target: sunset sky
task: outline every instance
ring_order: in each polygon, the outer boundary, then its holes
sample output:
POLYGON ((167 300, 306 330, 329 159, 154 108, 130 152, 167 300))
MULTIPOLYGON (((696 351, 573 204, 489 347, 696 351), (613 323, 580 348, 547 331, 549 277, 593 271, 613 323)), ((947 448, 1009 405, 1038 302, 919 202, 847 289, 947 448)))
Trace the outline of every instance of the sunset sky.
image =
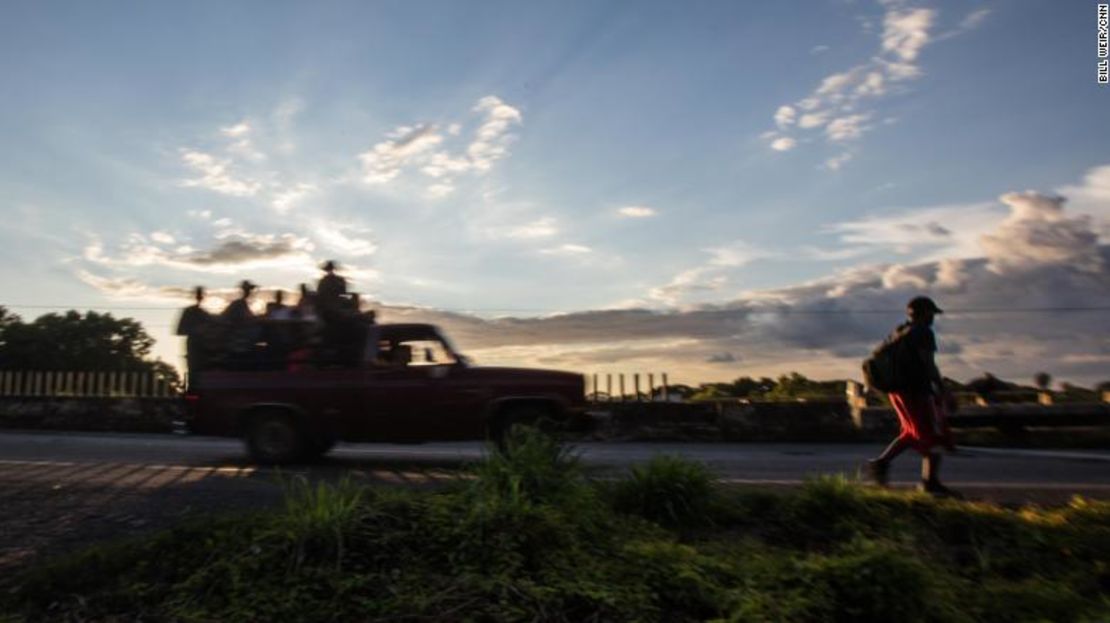
POLYGON ((552 367, 587 372, 669 372, 673 381, 708 381, 797 370, 819 378, 858 376, 859 360, 899 321, 906 300, 924 292, 950 311, 938 323, 943 372, 962 379, 988 371, 1027 383, 1038 370, 1085 384, 1110 378, 1110 86, 1097 84, 1095 1, 628 1, 258 2, 5 2, 0 23, 0 303, 29 319, 51 311, 97 309, 142 320, 157 339, 156 354, 180 366, 180 343, 169 331, 191 285, 203 284, 219 296, 246 277, 270 290, 315 281, 322 260, 338 259, 354 288, 376 303, 382 319, 438 322, 479 363, 552 367))

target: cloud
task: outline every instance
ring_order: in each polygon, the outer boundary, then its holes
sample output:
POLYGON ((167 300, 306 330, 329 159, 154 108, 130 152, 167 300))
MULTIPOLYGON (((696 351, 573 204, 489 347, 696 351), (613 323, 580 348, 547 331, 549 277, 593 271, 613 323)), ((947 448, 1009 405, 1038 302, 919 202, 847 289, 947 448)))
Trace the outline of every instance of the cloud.
POLYGON ((703 264, 680 272, 664 285, 651 288, 648 293, 650 299, 672 306, 681 304, 692 298, 696 299, 721 291, 729 283, 731 272, 758 259, 769 257, 769 253, 744 241, 735 241, 731 244, 702 249, 709 257, 703 264))
POLYGON ((821 113, 807 113, 802 115, 798 123, 798 127, 805 129, 815 128, 823 125, 827 122, 829 114, 828 112, 823 112, 821 113))
POLYGON ((887 12, 883 20, 882 48, 884 52, 890 52, 904 62, 914 62, 921 50, 929 41, 929 31, 935 17, 935 11, 928 9, 919 8, 902 10, 896 9, 887 12))
POLYGON ((711 256, 708 262, 709 266, 733 268, 743 266, 757 259, 768 257, 769 253, 743 241, 736 241, 728 245, 703 249, 711 256))
POLYGON ((363 165, 363 181, 369 184, 383 184, 396 178, 405 166, 424 162, 427 156, 443 141, 443 137, 437 132, 434 125, 425 124, 414 126, 401 126, 389 133, 387 140, 378 143, 369 150, 357 156, 363 165))
MULTIPOLYGON (((823 127, 825 140, 833 144, 858 140, 870 126, 865 124, 876 112, 872 109, 859 110, 865 105, 898 91, 894 85, 918 78, 923 74, 916 63, 922 51, 933 39, 931 33, 937 17, 936 11, 924 8, 909 8, 898 2, 881 3, 884 7, 878 53, 864 62, 825 76, 809 94, 794 102, 780 105, 773 116, 775 124, 782 135, 770 143, 771 148, 781 151, 792 148, 799 142, 793 134, 817 131, 823 127), (796 117, 797 109, 804 112, 796 117)), ((844 162, 830 157, 823 168, 834 171, 844 162)))
POLYGON ((592 249, 584 245, 568 243, 553 247, 542 249, 540 253, 548 255, 579 256, 592 253, 592 249))
POLYGON ((794 108, 788 105, 782 105, 776 112, 774 116, 774 121, 779 128, 785 128, 793 124, 796 119, 796 112, 794 108))
POLYGON ((453 193, 455 188, 452 184, 446 183, 438 183, 427 186, 427 194, 430 198, 437 199, 445 197, 453 193))
POLYGON ((968 14, 952 29, 936 37, 936 41, 944 40, 962 35, 972 31, 976 29, 983 24, 992 12, 991 9, 985 8, 975 10, 968 14))
POLYGON ((621 217, 630 218, 648 218, 656 215, 655 209, 645 206, 634 205, 632 206, 626 206, 619 208, 617 212, 621 217))
POLYGON ((981 244, 990 259, 988 267, 997 272, 1027 269, 1044 264, 1069 264, 1077 270, 1098 274, 1106 272, 1105 260, 1098 243, 1099 236, 1092 226, 1092 219, 1087 216, 1069 217, 1064 214, 1065 198, 1029 191, 1018 193, 1008 193, 1000 197, 1000 201, 1010 207, 1011 214, 994 233, 982 235, 981 244))
POLYGON ((853 155, 849 152, 845 152, 826 159, 823 164, 824 168, 831 170, 838 170, 853 158, 853 155))
POLYGON ((280 213, 285 213, 299 203, 307 196, 318 190, 317 185, 306 183, 297 183, 290 187, 274 193, 270 203, 275 210, 280 213))
POLYGON ((495 163, 509 155, 509 147, 516 138, 511 129, 522 124, 523 118, 521 111, 496 96, 490 95, 478 100, 470 111, 481 116, 468 144, 451 147, 448 143, 457 143, 462 133, 462 124, 450 123, 443 132, 437 124, 427 123, 398 127, 389 133, 386 138, 358 156, 363 168, 362 180, 369 185, 382 185, 395 181, 408 169, 439 181, 426 188, 427 195, 433 198, 442 197, 454 191, 454 178, 466 174, 480 175, 492 169, 495 163))
POLYGON ((231 171, 231 161, 227 159, 220 159, 210 154, 194 150, 182 149, 181 156, 184 164, 198 173, 199 177, 184 180, 181 184, 187 187, 199 187, 223 194, 234 196, 247 197, 256 195, 263 187, 260 181, 238 176, 231 171))
POLYGON ((676 306, 685 299, 693 295, 719 292, 727 282, 727 278, 722 274, 707 267, 703 266, 685 270, 677 274, 668 283, 650 289, 647 296, 654 300, 672 306, 676 306))
POLYGON ((298 254, 308 246, 305 240, 289 234, 280 237, 268 236, 243 237, 224 240, 209 250, 193 253, 179 260, 202 267, 209 266, 225 266, 261 262, 298 254))
POLYGON ((120 246, 118 255, 106 256, 100 239, 94 238, 86 245, 83 255, 85 260, 101 265, 121 269, 130 269, 146 267, 162 267, 201 272, 218 273, 232 273, 248 267, 271 266, 284 266, 313 263, 310 254, 315 248, 309 239, 290 234, 252 234, 241 232, 225 232, 218 235, 210 248, 198 250, 189 245, 174 246, 137 233, 129 235, 120 246))
POLYGON ((945 256, 970 257, 980 255, 982 251, 979 242, 982 235, 994 230, 1003 218, 1003 213, 993 201, 980 203, 934 206, 909 210, 885 209, 882 216, 868 216, 861 219, 824 226, 824 231, 838 235, 840 242, 851 247, 869 247, 876 250, 890 250, 904 255, 929 251, 925 258, 937 258, 945 256))
POLYGON ((720 353, 714 353, 704 360, 708 363, 716 364, 733 363, 739 360, 730 352, 724 352, 720 353))
POLYGON ((246 122, 241 122, 232 126, 221 128, 221 133, 227 136, 235 138, 240 138, 249 134, 251 130, 250 125, 246 122))
POLYGON ((322 221, 317 221, 312 230, 314 238, 329 250, 337 252, 344 256, 361 257, 375 254, 378 246, 369 237, 372 232, 369 228, 350 225, 337 225, 322 221))
POLYGON ((513 138, 509 131, 510 127, 522 124, 522 116, 519 110, 493 95, 481 98, 472 110, 485 114, 485 118, 475 134, 475 139, 467 148, 466 152, 475 168, 480 171, 487 171, 496 160, 503 158, 507 153, 509 144, 513 138))
POLYGON ((796 146, 796 140, 789 137, 779 137, 770 143, 771 148, 777 151, 788 151, 796 146))
POLYGON ((560 231, 554 218, 550 217, 541 217, 531 222, 519 225, 493 229, 490 233, 496 237, 503 237, 513 239, 527 239, 547 238, 555 235, 560 231))
POLYGON ((827 124, 826 129, 826 135, 830 141, 840 142, 857 139, 870 127, 863 124, 870 118, 870 114, 856 114, 834 119, 827 124))

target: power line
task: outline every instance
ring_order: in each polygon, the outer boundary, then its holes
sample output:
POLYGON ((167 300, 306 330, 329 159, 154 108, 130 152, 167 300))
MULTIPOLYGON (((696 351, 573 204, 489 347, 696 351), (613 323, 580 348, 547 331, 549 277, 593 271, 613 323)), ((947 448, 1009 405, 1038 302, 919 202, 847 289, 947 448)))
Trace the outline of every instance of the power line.
MULTIPOLYGON (((1110 306, 1059 306, 1061 307, 947 308, 943 315, 1070 313, 1103 312, 1110 311, 1110 306)), ((698 310, 703 312, 726 311, 737 311, 752 315, 869 315, 873 314, 888 315, 905 313, 905 309, 796 309, 786 307, 780 308, 716 310, 712 309, 698 310)), ((427 311, 434 311, 461 313, 472 312, 517 312, 540 313, 585 313, 581 312, 540 308, 427 308, 427 311)), ((123 306, 102 305, 86 307, 90 310, 127 311, 180 311, 181 307, 155 306, 123 306)), ((12 309, 66 310, 76 310, 74 306, 69 305, 0 304, 0 306, 12 309)), ((619 310, 587 310, 591 311, 621 311, 619 310)))

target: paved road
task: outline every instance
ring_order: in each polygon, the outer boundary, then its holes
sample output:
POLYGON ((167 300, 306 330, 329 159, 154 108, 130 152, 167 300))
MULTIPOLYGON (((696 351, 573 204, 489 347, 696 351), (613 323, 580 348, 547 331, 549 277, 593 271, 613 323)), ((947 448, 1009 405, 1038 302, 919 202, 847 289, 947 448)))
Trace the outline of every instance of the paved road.
MULTIPOLYGON (((0 432, 0 571, 9 566, 20 566, 42 555, 65 551, 95 540, 167 526, 191 516, 275 504, 281 499, 277 470, 250 466, 238 440, 164 435, 0 432)), ((878 444, 806 444, 582 443, 577 446, 585 463, 601 475, 616 473, 660 453, 678 454, 707 463, 726 482, 767 486, 790 486, 814 475, 842 473, 854 478, 863 462, 881 449, 878 444)), ((1076 493, 1110 499, 1110 451, 1052 452, 967 449, 945 459, 945 480, 972 497, 1011 503, 1020 502, 1059 503, 1076 493)), ((422 445, 363 444, 340 445, 321 463, 282 470, 326 478, 348 475, 363 481, 413 486, 448 482, 457 478, 459 467, 482 458, 483 446, 477 443, 439 443, 422 445)), ((917 480, 918 459, 908 453, 895 466, 891 478, 906 487, 917 480)))
MULTIPOLYGON (((841 473, 855 476, 863 463, 882 449, 880 444, 724 443, 610 443, 584 442, 575 445, 587 465, 603 469, 618 469, 646 461, 658 453, 673 453, 706 463, 727 480, 747 481, 794 482, 816 475, 841 473)), ((141 465, 168 465, 193 468, 238 468, 249 465, 241 443, 234 439, 150 434, 40 433, 0 432, 0 465, 66 462, 85 466, 107 462, 141 465)), ((945 478, 954 484, 1085 490, 1110 492, 1110 451, 1049 451, 966 448, 945 458, 945 478)), ((452 469, 480 459, 485 449, 478 442, 415 444, 340 444, 321 464, 304 469, 324 470, 349 469, 353 470, 443 467, 452 469)), ((909 451, 894 465, 893 480, 909 483, 917 479, 918 459, 909 451)))

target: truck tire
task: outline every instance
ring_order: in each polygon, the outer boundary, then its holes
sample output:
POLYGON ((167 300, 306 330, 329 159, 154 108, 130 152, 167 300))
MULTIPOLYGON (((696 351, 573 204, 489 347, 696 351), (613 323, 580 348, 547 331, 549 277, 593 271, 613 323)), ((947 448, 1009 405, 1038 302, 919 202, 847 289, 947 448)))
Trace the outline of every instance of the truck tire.
POLYGON ((305 449, 303 436, 290 414, 267 412, 259 414, 251 419, 245 440, 251 456, 256 462, 264 464, 283 464, 293 462, 303 457, 305 449))
POLYGON ((336 438, 315 437, 311 442, 307 451, 306 458, 315 460, 321 458, 329 452, 336 444, 336 438))

